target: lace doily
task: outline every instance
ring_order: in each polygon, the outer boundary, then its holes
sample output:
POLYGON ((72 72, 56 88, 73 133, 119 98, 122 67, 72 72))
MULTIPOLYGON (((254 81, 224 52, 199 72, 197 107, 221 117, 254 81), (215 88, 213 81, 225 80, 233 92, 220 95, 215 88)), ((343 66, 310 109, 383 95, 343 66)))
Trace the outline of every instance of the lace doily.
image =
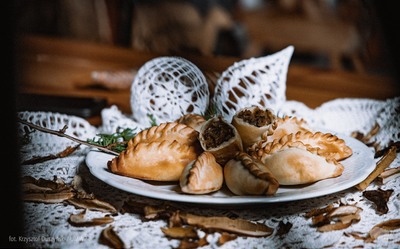
MULTIPOLYGON (((241 236, 220 246, 217 242, 222 233, 217 232, 211 233, 207 238, 209 245, 202 247, 206 249, 217 248, 358 248, 399 248, 400 229, 394 230, 387 234, 379 236, 373 243, 366 243, 349 235, 354 232, 365 235, 374 225, 387 220, 399 218, 400 204, 399 192, 400 178, 396 178, 382 186, 374 182, 366 190, 370 190, 379 188, 395 190, 388 202, 389 212, 383 215, 377 214, 372 203, 364 198, 361 191, 351 189, 321 197, 298 201, 282 203, 222 208, 205 205, 196 205, 177 203, 168 203, 183 211, 201 215, 235 217, 265 224, 276 230, 271 236, 264 238, 257 238, 241 236), (306 212, 332 204, 336 206, 341 203, 355 205, 362 208, 360 221, 343 230, 322 233, 317 231, 311 224, 311 220, 304 217, 306 212), (287 235, 281 236, 276 234, 280 222, 293 224, 287 235)), ((384 145, 390 140, 399 141, 399 98, 382 101, 359 99, 339 99, 326 103, 315 109, 310 109, 298 102, 286 101, 282 106, 279 113, 301 116, 314 125, 327 128, 340 133, 349 134, 354 131, 367 132, 377 123, 381 126, 379 133, 372 139, 384 145)), ((68 221, 69 215, 79 213, 83 210, 70 205, 36 203, 24 202, 25 233, 23 237, 29 239, 26 247, 43 248, 109 248, 99 242, 100 233, 106 226, 78 227, 71 225, 68 221)), ((110 186, 91 175, 84 161, 88 149, 83 149, 67 157, 35 164, 22 166, 23 175, 52 180, 55 175, 70 184, 75 175, 80 175, 86 182, 90 190, 97 198, 108 202, 119 210, 126 200, 145 202, 151 205, 163 204, 162 200, 156 200, 127 193, 110 186)), ((168 238, 161 232, 161 227, 166 227, 167 223, 163 220, 145 221, 138 214, 119 213, 113 216, 114 220, 112 226, 127 248, 176 248, 180 245, 178 240, 168 238)), ((101 127, 94 127, 84 120, 76 117, 54 113, 32 112, 18 113, 21 118, 49 128, 62 129, 65 124, 69 127, 66 132, 81 139, 90 138, 99 132, 109 131, 120 125, 137 125, 131 118, 121 113, 116 106, 102 110, 102 117, 104 122, 101 127)), ((40 154, 57 153, 60 148, 70 143, 64 139, 40 132, 34 132, 35 139, 21 149, 27 158, 40 154)), ((105 213, 97 211, 87 211, 88 217, 104 217, 105 213)), ((398 167, 400 162, 398 155, 390 167, 398 167)), ((25 131, 22 124, 19 131, 25 131)))
POLYGON ((117 106, 114 105, 109 108, 106 108, 101 111, 102 121, 102 125, 99 129, 101 130, 101 133, 110 134, 114 133, 116 132, 118 128, 124 128, 128 127, 135 130, 137 132, 138 132, 150 126, 146 125, 143 125, 133 120, 133 119, 134 118, 124 114, 119 110, 117 106))
POLYGON ((152 115, 157 123, 161 123, 175 120, 185 114, 192 113, 203 115, 208 107, 209 99, 209 88, 205 77, 198 67, 191 62, 183 58, 177 57, 159 57, 149 61, 142 66, 135 77, 131 87, 131 106, 134 120, 142 125, 147 126, 151 124, 151 121, 147 115, 152 115))

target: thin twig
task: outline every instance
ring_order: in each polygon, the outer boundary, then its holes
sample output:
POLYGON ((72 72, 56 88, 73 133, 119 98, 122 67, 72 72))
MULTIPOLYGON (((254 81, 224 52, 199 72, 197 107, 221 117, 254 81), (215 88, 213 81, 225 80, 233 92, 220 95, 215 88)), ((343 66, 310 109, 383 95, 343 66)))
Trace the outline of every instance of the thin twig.
POLYGON ((43 132, 55 135, 60 137, 64 137, 75 142, 82 144, 87 146, 96 148, 104 152, 108 153, 119 156, 119 153, 98 145, 89 143, 89 142, 70 136, 64 133, 66 129, 66 127, 59 131, 49 129, 36 125, 24 120, 17 118, 17 121, 23 124, 27 125, 32 128, 43 132))
POLYGON ((36 156, 32 158, 22 162, 22 165, 30 165, 47 161, 59 158, 63 158, 68 156, 77 150, 81 144, 79 144, 73 147, 69 146, 64 150, 54 155, 55 154, 51 154, 46 156, 40 157, 36 157, 36 156))

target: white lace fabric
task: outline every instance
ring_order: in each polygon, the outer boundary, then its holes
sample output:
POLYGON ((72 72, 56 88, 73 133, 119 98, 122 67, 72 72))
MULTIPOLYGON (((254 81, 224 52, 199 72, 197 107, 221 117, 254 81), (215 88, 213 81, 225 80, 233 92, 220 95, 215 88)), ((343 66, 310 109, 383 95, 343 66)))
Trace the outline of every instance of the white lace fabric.
MULTIPOLYGON (((366 190, 380 189, 394 189, 388 203, 389 212, 381 215, 376 212, 373 204, 362 196, 362 192, 353 188, 321 197, 289 202, 257 205, 243 205, 224 207, 206 205, 178 203, 169 203, 181 210, 202 215, 236 217, 265 224, 274 229, 274 233, 268 237, 260 238, 241 236, 218 247, 217 241, 221 233, 217 232, 211 233, 207 238, 209 244, 201 248, 353 248, 400 248, 400 228, 380 236, 372 243, 366 243, 362 240, 356 239, 348 234, 356 232, 366 235, 373 226, 384 221, 400 218, 400 177, 381 185, 373 182, 366 190), (328 204, 339 205, 340 203, 351 204, 362 208, 360 221, 343 230, 321 233, 311 225, 311 219, 304 218, 305 213, 313 209, 327 206, 328 204), (280 236, 276 234, 280 222, 288 222, 293 225, 287 234, 280 236)), ((400 97, 383 101, 367 99, 339 99, 328 102, 315 109, 311 109, 301 103, 293 101, 285 101, 279 111, 283 115, 297 115, 316 127, 322 127, 340 133, 348 135, 357 130, 365 134, 378 122, 380 131, 372 138, 372 142, 377 142, 383 147, 394 141, 400 141, 400 122, 399 117, 400 97)), ((51 204, 24 202, 25 237, 30 239, 26 246, 34 248, 109 248, 99 242, 100 233, 107 225, 87 227, 75 227, 68 222, 69 215, 79 213, 83 210, 67 204, 51 204)), ((68 183, 72 181, 75 175, 80 175, 85 181, 90 190, 97 198, 108 202, 120 210, 125 201, 130 200, 146 202, 150 205, 165 203, 162 201, 128 193, 110 186, 91 175, 85 163, 85 157, 90 148, 83 145, 78 151, 67 157, 30 165, 22 165, 22 174, 51 180, 56 176, 68 183)), ((102 132, 112 132, 117 127, 134 126, 143 129, 141 125, 136 123, 128 116, 122 114, 116 106, 102 110, 102 126, 94 127, 85 120, 78 117, 46 112, 27 112, 19 113, 19 117, 30 122, 52 129, 59 130, 67 126, 66 133, 84 140, 102 132)), ((169 239, 160 230, 168 224, 162 220, 144 221, 140 215, 120 212, 113 216, 114 220, 111 224, 127 248, 175 248, 179 246, 179 240, 169 239)), ((33 137, 31 143, 21 148, 21 161, 37 156, 57 153, 74 143, 67 139, 38 131, 31 133, 33 137)), ((106 213, 88 210, 86 214, 90 217, 103 217, 106 213)), ((398 154, 396 160, 388 167, 399 167, 400 159, 398 154)), ((20 132, 25 131, 20 124, 20 132)))

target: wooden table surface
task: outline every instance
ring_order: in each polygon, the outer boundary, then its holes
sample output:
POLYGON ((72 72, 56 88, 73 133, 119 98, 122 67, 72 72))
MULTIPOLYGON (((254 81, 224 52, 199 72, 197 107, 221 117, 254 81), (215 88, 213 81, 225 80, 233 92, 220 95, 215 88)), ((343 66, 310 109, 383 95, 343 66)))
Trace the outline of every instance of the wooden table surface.
MULTIPOLYGON (((17 89, 19 93, 36 93, 63 96, 89 96, 106 98, 108 105, 117 105, 124 113, 130 113, 130 89, 116 90, 94 87, 86 87, 92 80, 91 75, 92 71, 113 70, 124 70, 137 69, 149 60, 162 55, 141 52, 130 49, 86 42, 46 37, 30 36, 23 36, 18 39, 17 68, 18 84, 17 89)), ((315 108, 327 101, 337 98, 360 98, 385 99, 400 96, 400 91, 396 81, 389 77, 365 74, 360 74, 342 71, 334 71, 291 63, 289 67, 287 78, 287 99, 301 101, 311 108, 315 108)), ((191 61, 204 72, 212 72, 221 73, 240 58, 218 57, 204 57, 189 55, 179 55, 191 61)))

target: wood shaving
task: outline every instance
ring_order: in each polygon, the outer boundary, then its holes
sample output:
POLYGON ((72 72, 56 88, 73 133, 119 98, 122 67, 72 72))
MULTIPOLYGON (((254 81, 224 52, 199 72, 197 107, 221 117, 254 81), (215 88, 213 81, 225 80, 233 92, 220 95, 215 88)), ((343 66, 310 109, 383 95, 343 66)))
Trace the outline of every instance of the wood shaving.
POLYGON ((110 223, 114 221, 114 220, 112 217, 108 216, 97 218, 88 219, 86 216, 86 208, 85 210, 77 214, 71 214, 68 220, 69 223, 74 226, 84 227, 101 225, 110 223))
POLYGON ((109 203, 107 202, 96 199, 84 199, 76 198, 72 198, 67 200, 68 203, 73 205, 79 208, 90 209, 88 210, 99 211, 103 212, 118 213, 117 212, 116 208, 109 203))
POLYGON ((370 242, 374 241, 378 236, 388 233, 392 230, 400 229, 400 219, 393 219, 391 220, 385 221, 378 224, 373 227, 369 232, 367 241, 370 242))
POLYGON ((112 248, 120 249, 121 248, 126 248, 122 240, 114 230, 112 225, 111 227, 111 225, 106 228, 102 230, 101 234, 99 239, 100 243, 104 244, 112 248))
POLYGON ((198 237, 197 233, 194 227, 190 226, 182 226, 180 227, 171 227, 167 228, 163 227, 161 229, 164 234, 168 237, 176 239, 197 239, 198 237))
POLYGON ((61 179, 56 177, 52 180, 43 179, 43 178, 36 179, 29 176, 27 176, 22 178, 22 190, 23 188, 22 199, 24 201, 30 202, 53 203, 61 203, 65 201, 74 197, 75 195, 73 188, 65 184, 65 182, 61 179))
POLYGON ((352 225, 352 224, 361 220, 359 213, 363 210, 357 206, 351 205, 343 205, 335 207, 331 204, 323 208, 312 210, 306 214, 306 218, 312 218, 312 225, 317 227, 317 231, 322 232, 327 232, 337 230, 341 230, 347 228, 352 225))
POLYGON ((395 179, 400 176, 400 166, 399 166, 395 168, 390 168, 383 171, 376 179, 379 184, 383 185, 390 181, 395 179))
POLYGON ((375 180, 394 160, 396 157, 396 147, 392 146, 383 156, 377 163, 376 168, 371 172, 367 178, 355 186, 357 189, 362 191, 366 189, 371 182, 375 180))

